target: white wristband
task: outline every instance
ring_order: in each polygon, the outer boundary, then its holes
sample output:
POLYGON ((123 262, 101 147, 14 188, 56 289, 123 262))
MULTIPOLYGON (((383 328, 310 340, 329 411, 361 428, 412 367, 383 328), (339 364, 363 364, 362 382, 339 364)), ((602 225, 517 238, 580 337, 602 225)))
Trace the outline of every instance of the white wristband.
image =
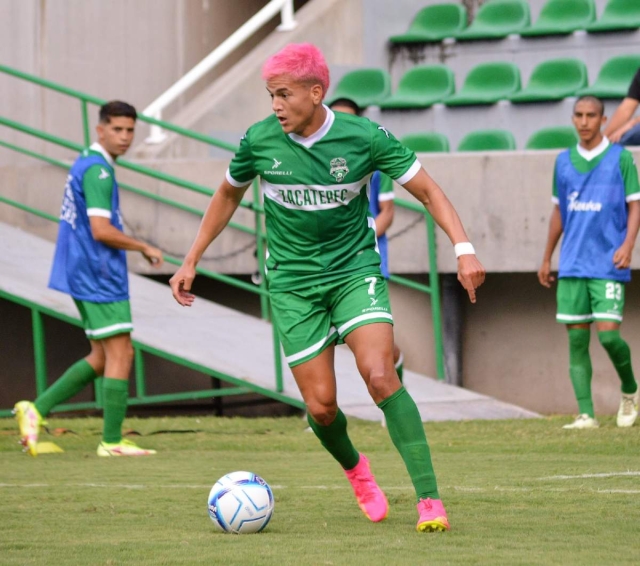
POLYGON ((454 245, 454 250, 457 259, 462 255, 475 255, 475 250, 473 246, 470 242, 463 242, 454 245))

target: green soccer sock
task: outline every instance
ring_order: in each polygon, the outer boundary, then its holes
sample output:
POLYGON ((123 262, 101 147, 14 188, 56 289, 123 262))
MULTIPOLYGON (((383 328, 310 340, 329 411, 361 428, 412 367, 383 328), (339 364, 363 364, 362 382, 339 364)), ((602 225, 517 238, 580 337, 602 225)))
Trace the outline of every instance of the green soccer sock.
POLYGON ((397 362, 395 362, 395 368, 398 376, 401 383, 403 383, 403 367, 404 357, 402 352, 400 352, 400 354, 399 358, 397 362))
POLYGON ((393 443, 403 459, 415 489, 418 500, 427 498, 440 499, 435 474, 432 463, 430 452, 421 418, 416 404, 405 388, 401 388, 378 404, 384 413, 389 434, 393 443))
POLYGON ((591 418, 595 417, 591 392, 592 366, 589 351, 590 329, 568 329, 570 362, 569 372, 578 404, 579 414, 588 414, 591 418))
POLYGON ((122 424, 126 415, 128 394, 128 380, 116 379, 104 377, 103 382, 103 404, 104 410, 103 441, 107 443, 117 443, 121 441, 122 437, 122 424))
POLYGON ((345 470, 350 470, 356 467, 359 461, 359 453, 354 447, 347 433, 347 419, 342 411, 339 408, 337 414, 333 422, 326 426, 319 425, 307 413, 307 419, 310 426, 318 438, 325 449, 334 457, 345 470))
POLYGON ((57 405, 71 398, 78 393, 94 380, 97 376, 93 368, 85 359, 81 359, 67 369, 65 373, 43 393, 35 400, 35 405, 40 414, 44 417, 57 405))
POLYGON ((624 394, 634 394, 638 388, 634 375, 631 362, 631 356, 630 349, 625 340, 621 338, 619 330, 597 332, 600 342, 607 352, 617 372, 621 382, 621 389, 624 394))

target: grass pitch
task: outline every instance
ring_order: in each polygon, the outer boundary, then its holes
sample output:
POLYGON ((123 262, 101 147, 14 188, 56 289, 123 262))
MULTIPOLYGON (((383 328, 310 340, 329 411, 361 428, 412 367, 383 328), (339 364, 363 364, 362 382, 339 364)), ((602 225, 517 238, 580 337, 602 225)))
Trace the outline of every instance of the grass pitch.
POLYGON ((602 420, 599 430, 565 431, 560 428, 569 418, 511 421, 475 421, 426 425, 441 492, 453 530, 447 533, 415 533, 417 515, 410 480, 384 429, 373 423, 350 421, 350 431, 356 447, 370 457, 373 471, 391 501, 388 520, 373 525, 360 512, 343 473, 299 418, 264 419, 186 418, 128 419, 125 424, 144 435, 135 441, 160 451, 153 457, 102 459, 94 454, 102 431, 100 419, 51 419, 50 427, 65 427, 77 433, 55 438, 43 433, 41 440, 54 440, 66 452, 32 458, 20 452, 14 420, 0 418, 0 565, 205 565, 486 565, 628 565, 640 563, 640 427, 617 429, 612 418, 602 420), (206 501, 210 486, 224 473, 241 469, 257 472, 271 484, 276 499, 275 514, 265 532, 254 535, 230 535, 216 531, 207 514, 206 501))

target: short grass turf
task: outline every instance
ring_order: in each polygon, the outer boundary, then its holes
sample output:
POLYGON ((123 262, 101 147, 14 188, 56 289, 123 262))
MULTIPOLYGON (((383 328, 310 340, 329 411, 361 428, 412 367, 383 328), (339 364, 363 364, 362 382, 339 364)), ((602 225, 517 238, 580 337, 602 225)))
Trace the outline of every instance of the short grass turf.
POLYGON ((204 417, 128 419, 124 426, 139 432, 138 444, 159 450, 157 455, 145 458, 97 458, 95 451, 100 438, 101 420, 92 418, 63 419, 52 417, 49 426, 74 431, 58 437, 43 433, 40 440, 57 442, 66 452, 33 458, 21 453, 14 419, 0 419, 0 565, 205 565, 508 565, 628 565, 640 563, 640 426, 618 430, 612 418, 602 419, 599 430, 565 431, 561 427, 569 418, 431 423, 426 425, 441 492, 453 530, 446 533, 417 533, 415 501, 408 475, 385 430, 379 424, 350 420, 349 429, 356 447, 369 456, 375 476, 389 497, 390 511, 387 521, 373 525, 362 515, 343 473, 299 418, 253 419, 204 417), (250 470, 268 480, 275 494, 275 513, 265 532, 254 535, 232 535, 216 531, 207 514, 207 494, 218 477, 235 470, 250 470))

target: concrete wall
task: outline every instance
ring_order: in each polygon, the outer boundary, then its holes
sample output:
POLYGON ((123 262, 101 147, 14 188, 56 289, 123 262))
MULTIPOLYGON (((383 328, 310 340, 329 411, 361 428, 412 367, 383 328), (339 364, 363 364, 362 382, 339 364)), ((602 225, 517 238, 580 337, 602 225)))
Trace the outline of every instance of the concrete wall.
MULTIPOLYGON (((222 0, 112 0, 108 2, 71 0, 0 0, 0 61, 4 64, 104 99, 121 98, 142 110, 266 4, 268 0, 245 0, 233 3, 222 0)), ((79 102, 0 73, 0 91, 2 95, 2 114, 10 118, 79 142, 83 141, 79 102)), ((260 42, 279 22, 277 17, 254 36, 168 110, 169 117, 195 97, 206 85, 236 63, 241 56, 260 42)), ((59 156, 61 151, 3 128, 2 138, 59 156)), ((0 164, 28 160, 6 150, 0 149, 0 164)), ((95 107, 91 107, 92 126, 98 113, 95 107)))

